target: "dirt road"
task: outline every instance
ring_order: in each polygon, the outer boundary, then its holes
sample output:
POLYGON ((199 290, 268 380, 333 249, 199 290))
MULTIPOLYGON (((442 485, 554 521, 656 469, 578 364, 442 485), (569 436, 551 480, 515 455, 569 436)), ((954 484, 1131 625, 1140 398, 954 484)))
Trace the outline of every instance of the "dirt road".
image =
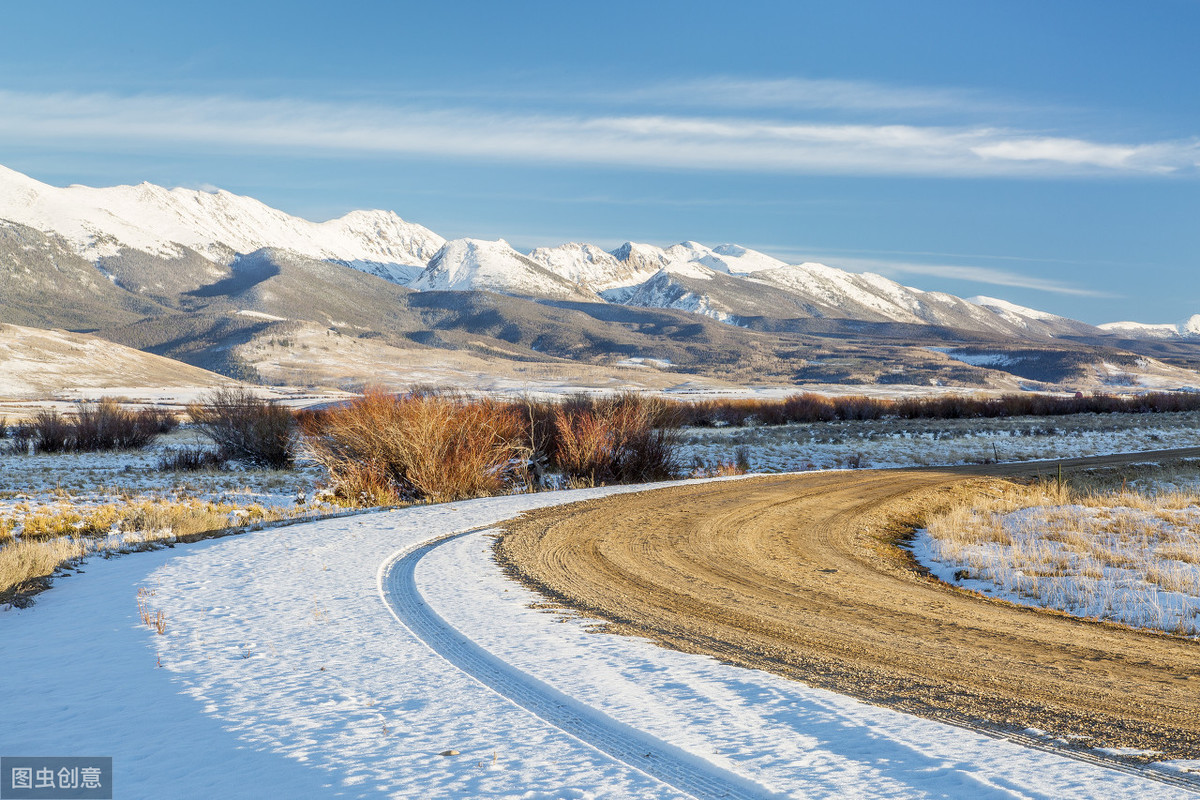
MULTIPOLYGON (((756 478, 679 487, 536 511, 510 523, 496 546, 498 560, 516 576, 558 602, 608 622, 611 630, 650 637, 676 649, 709 654, 920 715, 1006 731, 1038 728, 1087 747, 1128 747, 1153 750, 1173 758, 1200 758, 1200 643, 994 602, 954 589, 923 574, 897 542, 929 513, 965 493, 984 492, 1003 476, 1054 473, 1058 466, 1042 464, 935 469, 860 471, 756 478)), ((1163 453, 1063 461, 1066 470, 1162 459, 1163 453)), ((1198 449, 1167 452, 1174 457, 1200 457, 1198 449)))

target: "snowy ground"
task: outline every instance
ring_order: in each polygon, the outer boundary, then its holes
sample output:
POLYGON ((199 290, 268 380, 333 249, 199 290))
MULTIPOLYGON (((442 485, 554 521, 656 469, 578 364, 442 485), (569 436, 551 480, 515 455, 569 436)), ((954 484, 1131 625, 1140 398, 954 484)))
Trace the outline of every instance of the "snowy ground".
POLYGON ((0 613, 0 671, 6 687, 0 753, 113 755, 117 797, 510 797, 514 798, 671 797, 680 793, 648 774, 697 775, 744 796, 871 797, 1183 797, 1185 789, 863 704, 769 675, 655 647, 641 640, 589 633, 587 623, 528 608, 532 595, 502 577, 490 559, 487 533, 481 529, 399 560, 394 557, 448 533, 487 526, 529 508, 621 491, 606 489, 486 499, 308 523, 87 564, 85 575, 60 580, 31 608, 0 613), (636 755, 611 756, 584 742, 607 731, 629 729, 652 756, 653 766, 637 766, 636 755), (166 633, 159 636, 138 619, 137 589, 153 590, 149 608, 165 614, 166 633), (428 645, 429 640, 456 662, 490 665, 480 679, 469 677, 428 645), (423 614, 418 637, 392 614, 423 614), (508 699, 515 685, 540 715, 508 699), (411 565, 411 579, 382 565, 411 565), (569 714, 553 707, 563 697, 569 714))
POLYGON ((325 474, 318 466, 301 460, 294 470, 256 470, 235 468, 194 472, 178 472, 159 469, 159 462, 164 455, 181 448, 212 447, 211 443, 193 430, 185 427, 159 438, 154 445, 143 450, 108 453, 79 453, 15 455, 0 448, 0 515, 9 514, 18 508, 34 511, 71 507, 84 509, 107 503, 140 500, 198 500, 242 506, 287 507, 312 504, 314 510, 327 510, 314 503, 314 490, 325 474))
POLYGON ((1140 491, 1181 500, 1156 504, 1153 499, 1137 508, 1116 503, 1097 505, 1034 505, 999 514, 983 512, 997 527, 971 522, 946 532, 947 523, 931 524, 929 530, 919 530, 910 547, 916 559, 944 582, 1014 603, 1059 610, 1075 616, 1102 620, 1200 638, 1200 511, 1192 497, 1170 493, 1185 481, 1177 476, 1165 492, 1162 486, 1144 485, 1140 491))
POLYGON ((681 431, 681 453, 683 464, 733 462, 737 448, 744 447, 752 470, 759 472, 780 472, 820 468, 851 467, 892 467, 1042 460, 1195 446, 1200 440, 1200 412, 1160 414, 1085 414, 1056 417, 1025 417, 959 420, 903 420, 893 419, 749 427, 691 428, 681 431))

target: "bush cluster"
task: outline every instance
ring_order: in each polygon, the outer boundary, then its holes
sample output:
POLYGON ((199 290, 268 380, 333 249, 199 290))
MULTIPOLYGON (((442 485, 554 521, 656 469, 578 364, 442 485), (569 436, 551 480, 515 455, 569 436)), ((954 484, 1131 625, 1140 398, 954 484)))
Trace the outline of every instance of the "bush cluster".
POLYGON ((548 451, 552 463, 573 483, 588 485, 641 482, 672 477, 679 470, 674 455, 675 439, 668 429, 672 426, 660 415, 659 402, 629 393, 618 397, 598 400, 585 404, 566 404, 555 408, 548 451))
POLYGON ((510 401, 472 397, 453 392, 419 389, 398 395, 370 389, 359 399, 338 407, 298 414, 309 454, 329 471, 335 495, 352 504, 384 504, 401 500, 452 500, 489 495, 520 485, 531 488, 541 483, 547 472, 560 472, 571 485, 591 485, 649 480, 674 476, 677 472, 672 435, 662 427, 663 402, 632 394, 597 400, 577 395, 559 403, 532 400, 510 401))
POLYGON ((525 431, 513 407, 491 399, 469 399, 457 394, 423 390, 398 396, 370 389, 359 400, 328 410, 316 419, 305 420, 306 445, 311 456, 329 471, 337 496, 354 503, 375 504, 418 499, 444 501, 495 494, 514 480, 528 459, 525 431))
POLYGON ((184 447, 170 450, 161 456, 158 463, 159 471, 184 472, 194 472, 219 469, 226 467, 227 458, 219 451, 215 451, 206 447, 184 447))
POLYGON ((135 410, 123 406, 113 398, 102 398, 95 402, 82 405, 76 413, 67 416, 52 409, 40 410, 31 421, 21 423, 13 427, 13 451, 20 453, 52 453, 109 451, 139 449, 150 445, 160 433, 168 432, 178 424, 173 414, 167 411, 150 408, 135 410))
POLYGON ((776 400, 756 399, 725 399, 675 403, 674 412, 666 415, 684 425, 701 426, 804 423, 840 420, 864 420, 894 417, 909 419, 944 419, 1028 416, 1055 416, 1083 413, 1156 413, 1200 410, 1200 393, 1172 392, 1154 392, 1138 395, 1078 394, 1072 397, 1032 394, 1011 394, 994 397, 967 395, 950 395, 916 398, 874 398, 854 395, 831 397, 810 393, 803 393, 776 400))
POLYGON ((293 413, 287 408, 259 398, 251 389, 239 388, 217 388, 188 406, 188 413, 194 425, 218 446, 219 461, 237 460, 259 467, 274 469, 290 468, 295 461, 296 445, 294 436, 295 420, 293 413))

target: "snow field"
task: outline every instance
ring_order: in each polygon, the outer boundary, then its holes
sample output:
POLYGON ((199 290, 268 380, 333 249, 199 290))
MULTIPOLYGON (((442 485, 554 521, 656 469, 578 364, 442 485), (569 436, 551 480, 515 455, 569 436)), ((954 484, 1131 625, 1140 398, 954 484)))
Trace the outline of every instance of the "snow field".
POLYGON ((178 448, 211 447, 211 443, 187 427, 160 437, 155 444, 142 450, 118 452, 17 455, 0 451, 0 516, 11 518, 31 513, 82 512, 108 504, 158 501, 218 503, 238 508, 291 509, 299 506, 311 511, 332 510, 315 497, 315 487, 324 474, 317 465, 301 460, 293 470, 240 469, 235 464, 228 469, 193 472, 166 471, 159 469, 160 458, 178 448))
MULTIPOLYGON (((452 666, 392 617, 380 596, 379 567, 397 553, 449 533, 493 524, 529 508, 646 488, 640 486, 494 498, 368 514, 263 531, 84 565, 87 575, 62 580, 32 608, 0 613, 0 675, 23 691, 6 693, 0 751, 112 755, 121 797, 372 797, 653 798, 678 796, 661 783, 544 722, 452 666), (138 589, 153 590, 148 611, 165 616, 165 635, 156 634, 138 619, 138 589)), ((504 665, 587 706, 594 721, 612 720, 761 787, 763 796, 860 797, 1037 797, 1188 796, 1183 789, 871 706, 770 675, 663 649, 638 639, 591 633, 589 622, 529 608, 535 596, 504 578, 490 559, 490 539, 481 531, 430 549, 414 568, 415 592, 448 630, 482 648, 504 665)))

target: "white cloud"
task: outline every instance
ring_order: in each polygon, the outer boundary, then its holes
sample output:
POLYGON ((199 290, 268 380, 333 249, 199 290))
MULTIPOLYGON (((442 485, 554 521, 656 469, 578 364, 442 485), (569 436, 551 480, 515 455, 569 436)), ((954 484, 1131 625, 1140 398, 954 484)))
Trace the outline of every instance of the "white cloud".
POLYGON ((1051 293, 1071 296, 1105 298, 1115 296, 1109 293, 1085 287, 1080 287, 1006 270, 970 265, 933 264, 858 258, 834 258, 829 260, 831 265, 845 269, 876 272, 894 278, 905 275, 917 275, 1013 288, 1029 289, 1051 293))
POLYGON ((516 114, 469 108, 436 108, 221 97, 35 94, 0 91, 0 142, 42 143, 52 140, 86 143, 91 148, 171 147, 201 145, 240 150, 286 151, 308 155, 371 154, 419 155, 550 164, 568 163, 677 169, 826 174, 957 176, 1149 175, 1171 172, 1195 173, 1200 147, 1196 140, 1115 144, 1064 137, 1040 136, 996 127, 841 124, 751 118, 663 115, 516 114))
POLYGON ((720 106, 728 108, 753 108, 816 109, 862 111, 936 110, 993 109, 1000 106, 984 100, 971 92, 949 89, 896 87, 864 81, 795 78, 779 79, 744 79, 732 77, 713 77, 701 79, 660 84, 631 91, 600 96, 635 102, 655 102, 689 106, 720 106))
POLYGON ((1156 143, 1140 145, 1121 145, 1101 144, 1077 139, 1041 137, 1037 138, 1019 138, 991 143, 973 148, 975 153, 986 159, 1022 161, 1038 161, 1116 169, 1128 169, 1152 172, 1171 172, 1181 168, 1195 165, 1194 159, 1200 152, 1196 142, 1171 144, 1167 143, 1156 143))

